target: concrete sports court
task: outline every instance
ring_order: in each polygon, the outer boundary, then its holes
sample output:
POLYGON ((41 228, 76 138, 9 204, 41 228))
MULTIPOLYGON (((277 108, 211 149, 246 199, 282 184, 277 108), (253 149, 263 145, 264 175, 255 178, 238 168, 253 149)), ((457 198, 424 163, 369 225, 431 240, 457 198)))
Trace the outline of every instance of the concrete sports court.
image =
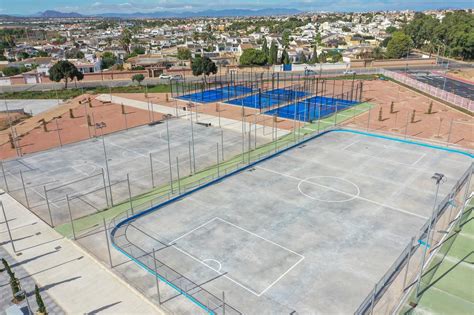
MULTIPOLYGON (((108 207, 110 195, 106 196, 104 190, 104 180, 108 187, 108 181, 102 140, 100 137, 49 150, 26 155, 21 158, 4 161, 3 165, 10 194, 25 204, 25 196, 21 178, 22 174, 25 183, 30 209, 47 222, 51 224, 44 190, 44 186, 48 190, 47 195, 53 223, 55 226, 69 221, 66 199, 66 193, 72 198, 71 203, 73 219, 90 214, 108 207), (100 173, 104 170, 104 176, 100 173)), ((132 196, 152 190, 152 183, 156 187, 167 183, 170 178, 166 123, 143 126, 106 135, 105 142, 110 178, 112 195, 115 204, 127 199, 129 194, 126 179, 128 173, 130 177, 132 196), (150 154, 152 155, 153 170, 150 161, 150 154)), ((181 176, 189 176, 190 168, 195 166, 197 170, 216 164, 216 145, 224 142, 224 150, 219 146, 219 157, 227 159, 242 152, 242 135, 238 131, 242 123, 236 121, 237 127, 224 129, 209 127, 194 123, 192 132, 189 119, 171 119, 169 123, 172 179, 177 179, 176 158, 179 158, 181 176), (194 137, 194 148, 190 145, 194 137)), ((259 145, 271 139, 271 128, 267 128, 265 138, 260 129, 256 137, 252 133, 252 145, 259 145)), ((0 171, 0 185, 6 190, 5 180, 0 171)))
MULTIPOLYGON (((431 178, 436 171, 445 174, 448 180, 440 187, 440 196, 444 197, 473 162, 471 157, 457 153, 353 133, 349 131, 333 131, 230 177, 130 222, 125 230, 128 241, 148 253, 155 249, 158 260, 182 276, 171 280, 169 272, 160 275, 198 300, 200 290, 187 286, 187 278, 218 298, 225 290, 225 301, 238 311, 247 314, 282 314, 353 313, 431 214, 434 199, 435 185, 431 178)), ((190 312, 196 313, 196 306, 189 302, 190 312)), ((213 308, 208 301, 201 300, 201 304, 213 308)))

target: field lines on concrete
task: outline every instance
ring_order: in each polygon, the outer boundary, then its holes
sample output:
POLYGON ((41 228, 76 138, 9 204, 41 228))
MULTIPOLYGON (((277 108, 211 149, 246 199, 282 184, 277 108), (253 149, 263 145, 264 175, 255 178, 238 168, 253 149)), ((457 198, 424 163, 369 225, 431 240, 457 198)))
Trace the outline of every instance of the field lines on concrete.
MULTIPOLYGON (((294 142, 297 137, 307 136, 316 132, 326 130, 334 126, 335 118, 331 116, 309 124, 303 125, 294 132, 280 137, 276 140, 256 147, 247 152, 234 155, 220 163, 205 168, 195 173, 184 176, 182 176, 178 182, 176 175, 172 184, 168 182, 148 191, 148 192, 131 196, 133 201, 127 200, 115 206, 100 212, 74 219, 74 223, 77 230, 88 230, 93 226, 97 226, 104 218, 108 220, 123 212, 133 208, 136 213, 166 200, 178 191, 180 187, 184 189, 204 183, 222 171, 229 172, 242 166, 250 160, 254 160, 261 156, 267 155, 280 149, 285 147, 294 142)), ((338 113, 337 122, 341 123, 372 108, 372 104, 366 103, 365 102, 343 112, 349 114, 342 116, 342 113, 338 113)), ((72 229, 70 223, 66 223, 57 227, 58 231, 64 235, 72 236, 72 229)), ((249 150, 248 143, 244 143, 244 149, 249 150)), ((161 169, 165 172, 170 169, 165 167, 161 169)), ((165 174, 165 178, 169 180, 169 176, 165 174)))

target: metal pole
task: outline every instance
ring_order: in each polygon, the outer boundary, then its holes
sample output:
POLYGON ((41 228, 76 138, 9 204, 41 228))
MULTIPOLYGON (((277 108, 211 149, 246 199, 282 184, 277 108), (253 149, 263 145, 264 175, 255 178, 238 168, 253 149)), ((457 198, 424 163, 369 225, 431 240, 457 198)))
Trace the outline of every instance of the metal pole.
POLYGON ((190 107, 191 109, 191 117, 190 121, 191 125, 190 124, 191 130, 192 147, 193 159, 193 169, 194 173, 196 173, 196 169, 195 152, 194 134, 193 122, 192 111, 192 107, 190 107))
POLYGON ((101 127, 100 130, 101 130, 102 142, 104 154, 104 156, 106 168, 108 182, 110 193, 110 199, 112 207, 114 205, 113 200, 111 183, 110 172, 108 164, 108 160, 105 142, 105 139, 103 131, 103 127, 101 127))
POLYGON ((9 236, 12 246, 14 252, 16 253, 16 249, 14 243, 8 221, 5 210, 3 203, 3 201, 0 201, 0 205, 2 209, 3 214, 5 222, 9 236))
POLYGON ((4 179, 6 191, 9 192, 9 188, 6 176, 6 173, 4 167, 4 163, 5 162, 1 161, 1 166, 4 179))
POLYGON ((407 261, 405 273, 403 282, 402 291, 404 291, 406 286, 407 277, 408 277, 409 266, 412 254, 414 239, 415 241, 415 237, 412 237, 410 244, 410 248, 408 256, 408 260, 407 261))
POLYGON ((109 260, 110 267, 113 268, 113 264, 112 259, 110 248, 109 239, 109 237, 106 224, 105 218, 103 218, 103 223, 105 235, 107 247, 109 260))
POLYGON ((157 271, 157 266, 156 261, 155 250, 153 247, 153 258, 155 274, 156 286, 158 298, 159 305, 161 305, 161 299, 159 285, 159 277, 157 271))
POLYGON ((223 315, 225 315, 225 304, 226 306, 225 301, 225 293, 223 290, 222 295, 223 310, 223 315))
POLYGON ((221 160, 224 161, 224 144, 223 139, 224 141, 223 129, 221 129, 221 160))
POLYGON ((177 155, 176 157, 176 165, 177 169, 178 185, 178 193, 180 196, 181 192, 181 185, 180 181, 179 166, 179 160, 177 155))
POLYGON ((217 167, 218 177, 220 177, 220 169, 219 154, 219 143, 216 143, 216 147, 217 151, 216 149, 217 159, 217 167))
POLYGON ((447 139, 446 146, 449 146, 449 142, 451 137, 451 135, 453 124, 453 120, 455 119, 452 119, 450 123, 450 125, 447 139))
POLYGON ((50 206, 47 194, 46 186, 43 186, 44 190, 44 193, 47 205, 48 211, 49 216, 51 224, 51 227, 54 227, 52 215, 50 206))
POLYGON ((26 188, 24 181, 23 174, 21 170, 20 171, 20 177, 22 182, 22 186, 23 188, 26 201, 27 208, 29 209, 30 207, 27 193, 26 188))
POLYGON ((129 198, 130 207, 132 215, 134 214, 134 211, 132 201, 131 187, 130 184, 129 174, 127 172, 127 184, 128 188, 129 198))
POLYGON ((153 161, 152 158, 152 154, 150 151, 149 155, 150 163, 151 180, 152 184, 152 188, 154 188, 155 187, 154 178, 153 161))
POLYGON ((188 149, 189 159, 188 157, 189 161, 190 172, 191 176, 193 172, 192 163, 191 148, 191 143, 192 142, 188 141, 188 149))
POLYGON ((108 194, 106 186, 105 177, 104 169, 102 167, 101 169, 101 173, 103 180, 103 182, 105 197, 107 205, 107 207, 109 207, 109 203, 108 194))
POLYGON ((171 163, 171 159, 170 144, 170 140, 168 124, 168 119, 166 119, 167 140, 168 151, 169 165, 170 180, 170 184, 171 194, 173 194, 173 180, 171 163))
POLYGON ((59 139, 60 147, 62 147, 62 141, 61 137, 58 123, 58 119, 56 117, 55 121, 57 129, 58 139, 59 139))
POLYGON ((375 302, 375 297, 376 293, 377 283, 374 287, 373 293, 371 301, 370 314, 371 315, 373 314, 375 302))
POLYGON ((431 230, 434 218, 435 218, 435 214, 437 203, 438 194, 440 185, 440 181, 437 181, 436 186, 436 190, 434 204, 431 217, 430 216, 428 228, 426 236, 426 241, 424 245, 424 247, 420 269, 420 271, 417 283, 416 290, 416 298, 417 296, 418 298, 421 281, 423 269, 426 257, 427 249, 429 245, 431 230))
POLYGON ((69 196, 70 195, 66 194, 67 205, 70 219, 71 227, 72 227, 73 239, 76 240, 76 237, 74 225, 72 214, 72 213, 69 200, 69 196))

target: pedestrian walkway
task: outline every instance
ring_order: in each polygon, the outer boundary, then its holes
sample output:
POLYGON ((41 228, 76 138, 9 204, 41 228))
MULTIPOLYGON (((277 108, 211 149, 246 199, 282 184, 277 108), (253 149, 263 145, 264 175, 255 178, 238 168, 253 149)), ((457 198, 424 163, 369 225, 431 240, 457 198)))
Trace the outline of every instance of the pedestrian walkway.
MULTIPOLYGON (((9 226, 14 242, 15 252, 10 241, 8 230, 0 207, 0 243, 3 251, 8 252, 10 264, 27 291, 31 291, 31 285, 37 284, 42 288, 46 305, 50 314, 64 313, 71 314, 97 313, 126 314, 163 314, 162 311, 116 275, 70 240, 63 237, 51 228, 14 199, 9 194, 2 193, 0 199, 4 206, 9 226)), ((0 283, 3 295, 4 281, 2 276, 0 283)), ((0 309, 4 310, 9 306, 2 302, 0 309)))

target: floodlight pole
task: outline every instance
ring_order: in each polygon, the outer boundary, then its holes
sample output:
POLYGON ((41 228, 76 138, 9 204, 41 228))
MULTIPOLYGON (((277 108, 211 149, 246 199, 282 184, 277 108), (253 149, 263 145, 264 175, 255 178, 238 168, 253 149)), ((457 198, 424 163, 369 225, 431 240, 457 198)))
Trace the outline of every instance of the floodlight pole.
POLYGON ((433 207, 432 214, 429 219, 429 223, 428 228, 426 235, 426 241, 425 241, 423 253, 422 260, 420 267, 420 271, 417 283, 416 290, 416 297, 418 297, 419 293, 422 275, 423 269, 425 263, 427 250, 429 245, 431 232, 433 221, 435 217, 437 206, 437 202, 440 184, 445 181, 445 175, 440 173, 435 173, 432 177, 432 179, 434 179, 436 183, 436 189, 434 203, 433 207))
POLYGON ((193 167, 194 173, 196 173, 196 169, 195 152, 195 144, 194 135, 193 120, 192 107, 192 103, 189 103, 190 106, 189 107, 191 111, 190 120, 191 134, 192 144, 193 162, 193 167))
POLYGON ((76 240, 76 237, 74 224, 73 220, 72 213, 70 205, 70 199, 68 194, 66 194, 67 205, 70 219, 71 226, 73 235, 73 239, 76 240))
POLYGON ((4 162, 2 161, 0 161, 3 175, 5 184, 6 191, 9 192, 9 188, 6 176, 6 173, 4 167, 4 162))

